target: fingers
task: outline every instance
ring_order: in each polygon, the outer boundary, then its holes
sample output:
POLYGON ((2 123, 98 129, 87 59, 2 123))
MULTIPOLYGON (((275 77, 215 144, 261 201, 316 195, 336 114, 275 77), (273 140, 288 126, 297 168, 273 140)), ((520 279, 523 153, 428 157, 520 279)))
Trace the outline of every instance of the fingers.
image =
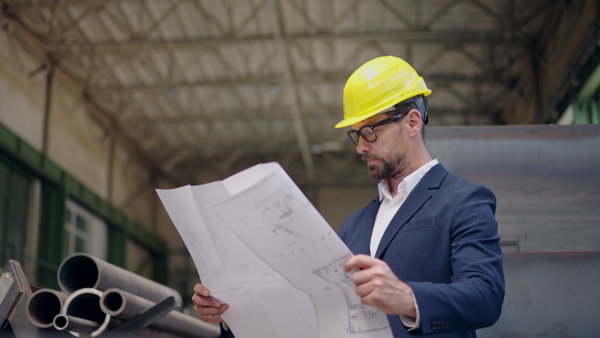
POLYGON ((209 296, 209 297, 202 296, 196 293, 192 298, 192 302, 197 306, 212 307, 217 308, 221 306, 221 301, 219 301, 219 300, 209 296))
POLYGON ((210 323, 217 323, 223 321, 222 316, 225 311, 229 309, 229 307, 227 304, 223 304, 217 308, 214 307, 194 306, 194 310, 195 310, 199 318, 204 321, 210 323))
POLYGON ((347 260, 345 264, 344 269, 345 272, 349 272, 354 269, 366 269, 371 267, 378 260, 370 256, 362 254, 358 254, 351 257, 347 260))
MULTIPOLYGON (((360 254, 352 257, 347 260, 344 268, 345 272, 356 270, 351 274, 351 279, 356 286, 358 287, 363 284, 375 281, 376 284, 380 284, 376 280, 381 277, 385 277, 388 272, 389 268, 385 262, 367 255, 360 254)), ((357 294, 360 296, 364 296, 369 293, 367 291, 361 292, 361 288, 357 288, 357 294)))
POLYGON ((358 296, 363 297, 367 296, 369 294, 374 290, 373 286, 366 283, 355 283, 356 287, 355 288, 355 292, 358 296))
POLYGON ((388 314, 397 314, 409 316, 414 318, 416 315, 416 308, 412 291, 409 285, 401 281, 384 261, 365 255, 355 255, 347 260, 344 269, 345 272, 358 270, 351 275, 352 282, 356 285, 355 292, 361 299, 364 304, 371 305, 388 314))
POLYGON ((194 292, 202 296, 208 296, 210 295, 210 291, 203 285, 199 283, 194 286, 194 292))
POLYGON ((194 308, 199 318, 206 322, 211 323, 218 323, 224 320, 220 317, 225 311, 229 309, 229 305, 221 302, 221 301, 210 296, 210 291, 204 285, 200 284, 196 284, 194 288, 195 295, 192 297, 192 301, 194 304, 194 308))

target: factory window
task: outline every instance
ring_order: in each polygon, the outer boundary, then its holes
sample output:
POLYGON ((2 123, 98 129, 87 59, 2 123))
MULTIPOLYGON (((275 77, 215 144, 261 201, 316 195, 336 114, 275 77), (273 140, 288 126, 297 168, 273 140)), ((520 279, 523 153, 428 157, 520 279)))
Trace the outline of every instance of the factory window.
POLYGON ((0 157, 0 261, 4 263, 8 259, 23 260, 25 237, 25 230, 27 226, 27 217, 30 177, 17 170, 7 163, 1 160, 5 159, 0 157))
POLYGON ((107 259, 107 249, 108 229, 106 224, 99 218, 71 200, 67 201, 65 220, 65 243, 64 248, 65 252, 65 256, 75 253, 87 253, 103 260, 107 259))

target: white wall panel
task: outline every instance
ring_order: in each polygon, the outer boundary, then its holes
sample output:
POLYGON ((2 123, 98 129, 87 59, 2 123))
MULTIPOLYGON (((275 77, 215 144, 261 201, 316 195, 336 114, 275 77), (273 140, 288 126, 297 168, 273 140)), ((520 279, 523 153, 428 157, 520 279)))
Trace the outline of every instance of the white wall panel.
MULTIPOLYGON (((36 149, 41 149, 43 140, 42 132, 43 130, 43 121, 45 98, 45 77, 43 73, 29 78, 19 71, 5 58, 0 57, 0 122, 9 128, 36 149)), ((0 50, 7 49, 6 41, 0 38, 0 50)))
POLYGON ((109 146, 107 130, 103 129, 96 121, 92 119, 82 97, 82 93, 66 79, 58 73, 55 77, 52 90, 53 96, 49 120, 48 151, 47 155, 60 166, 103 198, 107 197, 108 160, 109 146))

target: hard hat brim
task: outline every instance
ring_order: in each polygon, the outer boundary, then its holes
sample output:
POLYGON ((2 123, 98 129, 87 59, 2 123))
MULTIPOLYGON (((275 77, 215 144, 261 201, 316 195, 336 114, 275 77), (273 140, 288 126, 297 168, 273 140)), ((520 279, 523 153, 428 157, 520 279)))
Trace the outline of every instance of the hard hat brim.
MULTIPOLYGON (((391 105, 379 108, 368 113, 358 116, 351 117, 349 118, 345 118, 341 121, 335 125, 335 128, 341 128, 353 125, 354 124, 360 122, 380 113, 384 112, 389 109, 393 107, 397 104, 410 98, 411 97, 406 97, 391 105)), ((428 96, 433 92, 428 89, 427 90, 423 90, 414 95, 410 96, 413 97, 419 95, 428 96)))

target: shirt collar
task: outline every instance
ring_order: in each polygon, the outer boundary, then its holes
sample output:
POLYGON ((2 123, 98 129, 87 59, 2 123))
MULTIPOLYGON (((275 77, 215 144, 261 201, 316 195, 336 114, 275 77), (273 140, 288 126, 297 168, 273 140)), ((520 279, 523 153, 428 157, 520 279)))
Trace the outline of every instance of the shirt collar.
MULTIPOLYGON (((398 186, 398 192, 406 190, 405 195, 408 195, 432 167, 439 163, 438 159, 433 159, 416 170, 405 178, 398 186)), ((386 178, 378 183, 379 197, 380 201, 386 198, 392 200, 391 195, 388 184, 386 178)))

